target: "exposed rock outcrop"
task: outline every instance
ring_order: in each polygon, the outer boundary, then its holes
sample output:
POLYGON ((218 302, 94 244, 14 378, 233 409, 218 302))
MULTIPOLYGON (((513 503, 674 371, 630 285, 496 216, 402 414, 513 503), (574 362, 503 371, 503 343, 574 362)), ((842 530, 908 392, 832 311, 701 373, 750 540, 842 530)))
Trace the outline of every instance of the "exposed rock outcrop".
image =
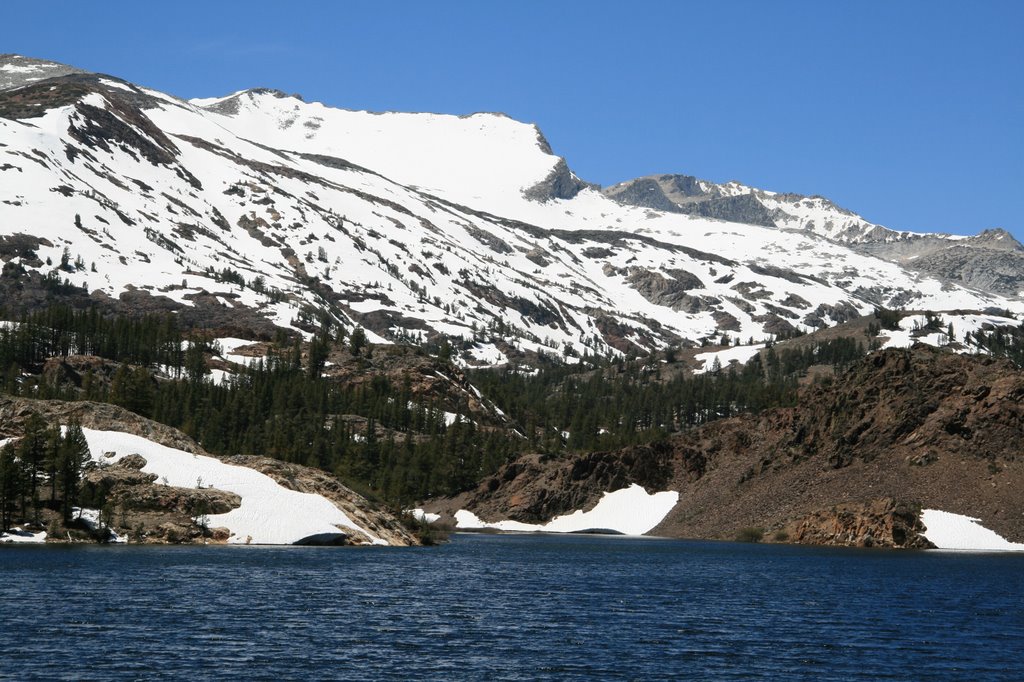
POLYGON ((585 182, 572 173, 564 159, 559 158, 555 166, 544 180, 524 190, 523 195, 528 199, 535 201, 543 202, 555 199, 571 199, 583 190, 589 188, 596 189, 600 186, 585 182))
POLYGON ((862 504, 843 504, 813 513, 789 523, 779 536, 789 542, 800 544, 864 547, 907 548, 934 548, 933 544, 922 535, 925 529, 920 519, 920 507, 890 499, 881 499, 862 504))
POLYGON ((83 401, 79 402, 69 402, 54 400, 38 400, 0 396, 0 436, 20 436, 25 421, 33 413, 39 414, 49 423, 65 423, 76 421, 83 426, 99 430, 114 430, 141 436, 162 445, 197 454, 206 454, 190 437, 178 430, 144 418, 115 405, 83 401))
POLYGON ((691 295, 687 291, 701 287, 700 279, 685 271, 678 271, 671 273, 671 279, 656 272, 641 268, 634 267, 629 269, 627 280, 643 297, 652 303, 691 313, 702 312, 711 309, 720 302, 717 298, 691 295))
POLYGON ((534 453, 519 458, 480 483, 474 490, 436 504, 430 508, 452 514, 460 508, 471 509, 485 521, 508 519, 529 523, 541 523, 567 511, 594 507, 605 491, 616 490, 636 482, 651 491, 663 489, 671 479, 672 471, 667 457, 672 452, 666 442, 619 451, 591 453, 570 459, 553 459, 534 453))
POLYGON ((618 202, 667 212, 680 213, 739 223, 776 227, 777 212, 765 206, 753 193, 733 194, 724 193, 718 185, 688 175, 661 175, 640 178, 603 189, 605 195, 618 202))

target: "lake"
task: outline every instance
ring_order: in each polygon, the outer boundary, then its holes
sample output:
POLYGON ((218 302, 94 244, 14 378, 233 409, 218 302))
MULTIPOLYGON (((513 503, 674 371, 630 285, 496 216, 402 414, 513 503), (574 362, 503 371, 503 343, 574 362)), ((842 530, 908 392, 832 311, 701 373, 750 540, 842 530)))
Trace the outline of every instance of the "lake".
POLYGON ((519 536, 455 535, 449 544, 434 548, 162 547, 0 547, 0 679, 348 679, 533 680, 537 679, 856 680, 1024 680, 1024 555, 875 551, 594 536, 519 536))

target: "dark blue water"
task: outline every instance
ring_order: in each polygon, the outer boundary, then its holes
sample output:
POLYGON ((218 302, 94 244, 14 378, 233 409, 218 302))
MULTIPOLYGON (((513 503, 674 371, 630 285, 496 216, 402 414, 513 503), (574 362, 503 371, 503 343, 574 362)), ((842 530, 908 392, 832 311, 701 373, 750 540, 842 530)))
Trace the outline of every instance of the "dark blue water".
POLYGON ((535 679, 854 680, 1024 680, 1024 556, 863 551, 597 537, 459 536, 446 546, 423 549, 196 547, 0 547, 0 679, 347 679, 531 680, 535 679))

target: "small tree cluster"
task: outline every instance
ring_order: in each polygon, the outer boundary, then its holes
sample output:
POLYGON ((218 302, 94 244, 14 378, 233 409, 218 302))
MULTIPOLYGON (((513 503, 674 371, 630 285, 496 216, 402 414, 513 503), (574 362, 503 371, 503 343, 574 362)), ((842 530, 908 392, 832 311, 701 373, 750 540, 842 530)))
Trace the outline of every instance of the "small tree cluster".
POLYGON ((44 488, 49 484, 47 505, 55 509, 59 508, 65 521, 70 520, 72 509, 79 501, 82 472, 90 457, 88 444, 80 426, 74 422, 63 431, 57 426, 47 427, 40 415, 32 414, 26 422, 24 435, 19 441, 6 444, 0 451, 0 529, 7 530, 16 520, 39 522, 43 501, 44 488))

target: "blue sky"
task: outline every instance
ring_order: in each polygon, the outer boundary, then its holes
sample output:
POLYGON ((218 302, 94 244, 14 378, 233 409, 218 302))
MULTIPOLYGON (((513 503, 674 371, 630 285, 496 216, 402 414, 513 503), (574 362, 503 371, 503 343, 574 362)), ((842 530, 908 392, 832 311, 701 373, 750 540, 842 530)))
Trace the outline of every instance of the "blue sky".
POLYGON ((100 3, 12 3, 4 5, 0 50, 56 60, 111 74, 184 97, 213 96, 255 86, 273 87, 342 108, 460 113, 497 110, 540 125, 553 147, 583 179, 607 185, 647 173, 681 172, 719 181, 734 179, 767 189, 824 195, 874 221, 896 228, 971 233, 987 227, 1004 226, 1024 242, 1021 197, 1024 191, 1024 2, 630 2, 382 2, 306 2, 250 2, 100 3))

